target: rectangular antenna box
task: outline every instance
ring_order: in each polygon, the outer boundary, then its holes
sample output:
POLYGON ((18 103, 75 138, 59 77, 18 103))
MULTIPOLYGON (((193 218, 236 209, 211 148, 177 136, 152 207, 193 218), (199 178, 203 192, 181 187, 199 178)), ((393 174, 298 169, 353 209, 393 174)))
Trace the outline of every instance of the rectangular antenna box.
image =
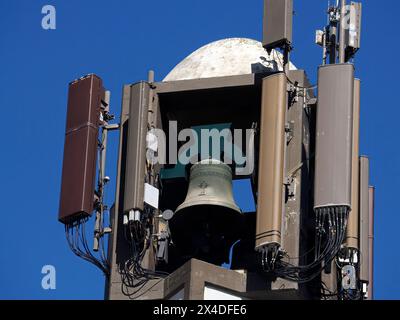
POLYGON ((264 11, 263 34, 263 45, 267 50, 292 44, 292 36, 293 14, 293 0, 264 0, 264 11))
POLYGON ((351 64, 335 64, 320 67, 318 73, 318 91, 316 151, 315 166, 315 208, 319 208, 335 206, 344 206, 351 207, 351 187, 352 165, 352 140, 353 118, 354 84, 354 66, 351 64))
POLYGON ((361 30, 362 8, 362 3, 351 2, 349 6, 349 10, 347 13, 346 21, 345 36, 346 42, 346 46, 355 49, 359 49, 361 41, 361 30))
POLYGON ((127 136, 127 147, 125 163, 125 177, 123 211, 128 212, 132 210, 138 210, 142 211, 144 209, 145 189, 146 161, 146 154, 148 123, 148 111, 150 91, 150 85, 145 82, 140 82, 131 86, 129 106, 129 122, 127 136))
POLYGON ((59 221, 63 223, 71 223, 83 217, 90 216, 93 210, 96 172, 97 149, 98 143, 98 133, 100 118, 101 101, 104 97, 105 92, 100 78, 95 75, 88 75, 69 84, 66 130, 65 139, 61 190, 59 212, 59 221))

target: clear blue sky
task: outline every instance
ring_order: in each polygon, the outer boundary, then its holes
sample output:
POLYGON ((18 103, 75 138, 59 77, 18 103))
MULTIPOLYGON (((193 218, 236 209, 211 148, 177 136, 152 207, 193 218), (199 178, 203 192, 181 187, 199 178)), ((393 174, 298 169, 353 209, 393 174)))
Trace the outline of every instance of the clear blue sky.
MULTIPOLYGON (((97 269, 75 257, 69 250, 65 240, 63 226, 57 222, 57 216, 64 138, 67 86, 70 81, 88 73, 95 73, 101 76, 112 93, 112 110, 119 115, 122 85, 146 78, 148 69, 155 69, 157 80, 161 80, 180 60, 201 46, 215 40, 231 37, 262 38, 262 0, 245 1, 231 0, 168 0, 138 1, 118 0, 110 1, 88 0, 0 0, 0 103, 2 114, 0 193, 2 222, 0 236, 0 298, 67 299, 103 299, 104 278, 97 269), (57 291, 44 291, 41 287, 41 267, 48 264, 55 265, 57 272, 57 291), (41 8, 47 4, 55 5, 57 12, 57 30, 44 31, 41 27, 41 8)), ((400 299, 400 261, 399 238, 400 215, 397 208, 400 155, 397 124, 400 110, 395 94, 399 91, 397 83, 398 65, 395 61, 400 47, 397 36, 399 0, 364 1, 362 48, 357 57, 357 75, 362 82, 361 152, 371 157, 371 183, 377 187, 376 209, 375 286, 376 298, 400 299)), ((325 24, 326 1, 297 1, 294 33, 295 49, 293 60, 297 67, 306 69, 311 79, 315 83, 317 67, 321 60, 321 49, 314 44, 314 31, 325 24)), ((108 174, 114 179, 117 137, 114 133, 109 154, 108 174)), ((108 203, 113 201, 113 188, 109 188, 108 203)))

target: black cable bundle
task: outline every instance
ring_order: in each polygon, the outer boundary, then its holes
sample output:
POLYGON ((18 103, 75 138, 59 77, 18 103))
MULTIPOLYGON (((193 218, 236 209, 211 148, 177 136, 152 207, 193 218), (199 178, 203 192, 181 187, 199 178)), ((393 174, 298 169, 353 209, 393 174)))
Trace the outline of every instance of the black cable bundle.
POLYGON ((336 300, 337 296, 338 296, 337 292, 330 291, 326 284, 322 281, 321 282, 321 294, 322 300, 336 300))
POLYGON ((110 272, 109 263, 106 257, 103 240, 101 238, 101 245, 100 247, 101 255, 100 259, 96 258, 91 251, 88 245, 86 237, 86 233, 85 226, 89 218, 83 218, 73 223, 65 225, 66 238, 70 247, 74 254, 83 259, 91 263, 97 267, 103 272, 106 277, 108 277, 110 272))
POLYGON ((361 290, 340 290, 338 294, 339 301, 340 300, 363 300, 363 294, 359 291, 361 290))
POLYGON ((131 254, 130 258, 126 260, 120 271, 122 283, 121 285, 123 294, 134 300, 155 286, 162 281, 164 277, 168 275, 167 273, 157 272, 143 268, 142 266, 142 262, 146 252, 153 244, 153 236, 152 232, 153 228, 152 221, 152 209, 146 207, 142 221, 130 221, 125 227, 125 238, 129 245, 131 254), (159 279, 152 287, 138 295, 137 295, 146 285, 151 280, 156 280, 159 279), (131 288, 136 289, 132 291, 128 290, 131 288))
MULTIPOLYGON (((265 271, 283 279, 300 283, 306 283, 311 281, 320 275, 326 265, 332 262, 340 250, 346 234, 346 230, 349 211, 347 207, 340 206, 338 207, 331 207, 321 208, 316 210, 316 227, 315 252, 315 257, 313 262, 307 265, 295 266, 284 259, 289 258, 286 254, 280 254, 273 265, 272 265, 265 271)), ((263 264, 268 266, 268 263, 263 264)))

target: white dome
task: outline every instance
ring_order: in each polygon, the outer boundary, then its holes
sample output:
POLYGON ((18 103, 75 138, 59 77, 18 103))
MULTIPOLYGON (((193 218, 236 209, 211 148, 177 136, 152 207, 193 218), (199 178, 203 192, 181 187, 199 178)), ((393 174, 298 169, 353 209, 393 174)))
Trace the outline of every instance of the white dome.
MULTIPOLYGON (((228 76, 248 74, 270 71, 282 71, 283 55, 274 49, 269 56, 267 52, 263 47, 262 43, 255 40, 243 38, 231 38, 213 42, 200 48, 191 54, 181 62, 167 75, 163 81, 172 81, 204 78, 228 76)), ((294 70, 297 68, 290 63, 290 70, 294 70)))

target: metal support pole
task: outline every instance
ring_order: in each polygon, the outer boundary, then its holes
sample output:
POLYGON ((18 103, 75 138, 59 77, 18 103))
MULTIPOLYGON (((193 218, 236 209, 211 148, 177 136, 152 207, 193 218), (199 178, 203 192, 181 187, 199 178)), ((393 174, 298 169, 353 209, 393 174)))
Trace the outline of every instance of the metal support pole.
POLYGON ((327 27, 325 27, 323 37, 323 65, 326 65, 327 61, 327 38, 329 35, 329 28, 327 27))
POLYGON ((288 46, 286 46, 284 50, 284 66, 283 64, 284 73, 288 76, 290 68, 290 47, 288 46))
POLYGON ((148 110, 148 125, 149 129, 153 129, 156 127, 155 120, 155 113, 153 99, 154 101, 154 90, 152 90, 153 84, 155 80, 154 70, 150 70, 148 73, 148 82, 150 85, 149 95, 148 110))
MULTIPOLYGON (((99 207, 96 211, 96 216, 94 234, 94 238, 93 251, 99 251, 100 238, 102 237, 104 230, 103 231, 104 207, 104 187, 106 183, 105 179, 106 161, 107 144, 108 136, 108 132, 107 123, 106 121, 102 128, 102 135, 100 149, 99 169, 98 186, 99 207)), ((110 98, 110 91, 106 91, 104 101, 106 105, 105 112, 107 114, 109 110, 110 98)))
POLYGON ((346 25, 345 27, 346 0, 341 0, 340 20, 340 34, 339 53, 339 62, 341 63, 345 63, 345 31, 346 25))
POLYGON ((337 50, 337 24, 335 23, 334 22, 331 26, 330 31, 331 29, 330 36, 330 40, 329 59, 329 63, 332 64, 336 64, 337 50))

